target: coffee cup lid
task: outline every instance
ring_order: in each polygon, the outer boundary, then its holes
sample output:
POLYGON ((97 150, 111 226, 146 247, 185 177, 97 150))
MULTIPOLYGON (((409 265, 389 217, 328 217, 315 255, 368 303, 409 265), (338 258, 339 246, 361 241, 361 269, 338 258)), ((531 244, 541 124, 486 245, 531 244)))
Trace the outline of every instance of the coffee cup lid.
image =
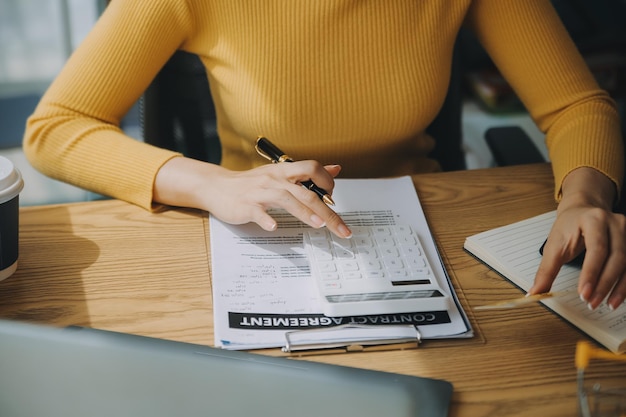
POLYGON ((10 200, 19 194, 23 188, 24 184, 22 177, 19 171, 10 160, 0 155, 0 204, 10 200))

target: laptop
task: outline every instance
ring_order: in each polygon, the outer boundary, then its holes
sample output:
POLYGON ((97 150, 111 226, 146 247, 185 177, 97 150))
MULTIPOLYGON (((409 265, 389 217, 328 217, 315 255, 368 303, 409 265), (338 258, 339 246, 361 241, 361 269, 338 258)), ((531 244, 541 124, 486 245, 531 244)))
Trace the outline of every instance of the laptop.
POLYGON ((453 388, 447 381, 394 374, 237 351, 228 351, 211 347, 80 327, 56 328, 0 319, 0 416, 5 417, 109 417, 113 416, 154 417, 238 416, 305 417, 335 416, 348 417, 384 417, 447 416, 453 388))

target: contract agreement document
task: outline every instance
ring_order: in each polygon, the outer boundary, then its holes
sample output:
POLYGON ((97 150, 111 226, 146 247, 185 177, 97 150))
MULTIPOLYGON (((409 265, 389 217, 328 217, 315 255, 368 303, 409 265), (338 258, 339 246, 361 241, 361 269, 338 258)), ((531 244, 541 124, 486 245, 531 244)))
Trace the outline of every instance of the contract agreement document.
POLYGON ((253 349, 291 346, 303 346, 314 349, 355 344, 368 345, 398 343, 419 339, 472 337, 473 333, 446 273, 410 177, 390 179, 337 179, 333 195, 336 205, 332 208, 351 226, 379 226, 401 224, 410 225, 418 234, 439 285, 453 300, 447 310, 351 317, 326 317, 321 312, 314 281, 310 274, 308 259, 303 248, 303 230, 309 227, 284 211, 272 209, 271 214, 278 222, 278 229, 271 232, 264 231, 257 224, 231 225, 222 222, 211 216, 209 221, 210 235, 214 316, 215 345, 227 349, 253 349))

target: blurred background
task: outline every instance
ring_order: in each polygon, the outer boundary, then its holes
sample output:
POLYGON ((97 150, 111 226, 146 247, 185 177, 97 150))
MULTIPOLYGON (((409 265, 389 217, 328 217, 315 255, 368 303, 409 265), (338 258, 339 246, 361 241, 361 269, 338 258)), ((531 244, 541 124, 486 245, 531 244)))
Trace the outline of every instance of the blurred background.
MULTIPOLYGON (((47 178, 32 168, 22 153, 21 144, 26 118, 31 114, 40 98, 73 51, 89 31, 104 8, 106 0, 0 0, 0 155, 7 157, 18 167, 25 180, 25 186, 20 198, 20 205, 32 205, 84 201, 99 197, 79 188, 47 178)), ((131 136, 139 138, 138 116, 130 114, 125 125, 131 136)))

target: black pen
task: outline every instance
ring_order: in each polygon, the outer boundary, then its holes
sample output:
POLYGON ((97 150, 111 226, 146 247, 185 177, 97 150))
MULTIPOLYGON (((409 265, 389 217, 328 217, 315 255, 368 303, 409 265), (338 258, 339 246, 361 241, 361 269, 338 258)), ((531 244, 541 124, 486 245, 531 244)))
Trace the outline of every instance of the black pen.
MULTIPOLYGON (((274 163, 285 162, 294 162, 294 160, 270 142, 267 138, 261 136, 257 138, 255 148, 258 154, 274 163)), ((319 187, 310 180, 300 182, 301 185, 317 194, 322 201, 328 205, 333 205, 335 204, 328 192, 319 187)))

